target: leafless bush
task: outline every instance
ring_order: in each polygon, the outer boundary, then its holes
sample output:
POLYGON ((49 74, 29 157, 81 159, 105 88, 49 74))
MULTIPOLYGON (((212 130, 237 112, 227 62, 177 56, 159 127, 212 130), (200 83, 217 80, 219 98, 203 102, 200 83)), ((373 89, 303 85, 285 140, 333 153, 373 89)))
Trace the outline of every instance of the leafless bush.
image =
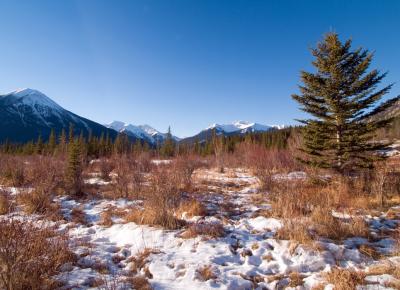
POLYGON ((153 172, 150 181, 150 187, 146 196, 143 210, 134 210, 127 216, 127 220, 140 224, 157 225, 169 229, 176 229, 182 227, 185 223, 185 222, 175 217, 174 212, 181 200, 181 192, 179 188, 180 182, 179 176, 173 171, 172 171, 167 167, 160 167, 153 172))
POLYGON ((140 171, 146 173, 152 172, 151 171, 153 167, 150 154, 146 152, 142 152, 142 153, 138 155, 136 159, 139 166, 140 171))
POLYGON ((99 165, 99 169, 102 180, 103 179, 107 181, 110 180, 110 174, 113 170, 114 168, 114 164, 108 160, 103 158, 103 159, 100 160, 99 165))
POLYGON ((0 166, 0 175, 3 184, 8 184, 15 187, 19 187, 25 184, 26 180, 25 171, 25 165, 23 159, 17 156, 1 155, 0 166))
POLYGON ((24 207, 24 211, 29 214, 37 213, 40 214, 46 214, 49 210, 53 210, 52 205, 52 197, 46 191, 42 190, 35 190, 31 192, 28 192, 20 193, 17 198, 17 202, 24 207))
POLYGON ((177 157, 174 162, 174 170, 181 175, 183 187, 186 190, 190 190, 192 187, 192 176, 195 170, 199 168, 203 165, 203 163, 197 156, 191 155, 184 155, 177 157))
POLYGON ((301 165, 296 162, 291 151, 284 149, 280 150, 276 149, 268 149, 261 145, 243 142, 243 143, 238 144, 235 152, 242 162, 242 166, 248 167, 257 170, 265 170, 274 172, 278 171, 281 172, 298 170, 302 168, 301 165))
POLYGON ((122 156, 116 156, 113 161, 115 165, 114 174, 115 172, 115 198, 124 197, 124 198, 128 198, 130 194, 130 187, 132 180, 132 172, 134 163, 126 157, 122 156))
POLYGON ((12 211, 12 205, 10 201, 8 192, 1 190, 0 191, 0 215, 4 215, 12 211))
POLYGON ((395 194, 399 194, 400 190, 400 172, 398 169, 399 164, 392 162, 386 161, 384 162, 380 162, 375 166, 373 174, 372 183, 372 190, 378 200, 380 208, 386 205, 388 199, 395 194))
POLYGON ((145 188, 145 180, 143 172, 140 169, 141 167, 137 165, 133 168, 131 179, 131 191, 133 195, 134 195, 136 199, 138 199, 142 196, 140 196, 143 192, 145 188))
POLYGON ((33 187, 33 191, 29 192, 24 192, 18 195, 17 201, 24 206, 24 210, 29 214, 35 213, 51 215, 57 215, 59 209, 57 205, 52 202, 57 189, 62 186, 63 178, 62 166, 58 160, 54 158, 40 156, 36 156, 29 161, 29 176, 31 180, 31 186, 33 187))
POLYGON ((75 261, 75 257, 68 248, 68 236, 56 232, 48 228, 39 228, 30 222, 13 220, 0 220, 0 288, 9 290, 14 289, 53 289, 57 287, 57 281, 53 280, 53 276, 60 272, 60 267, 66 263, 75 261))

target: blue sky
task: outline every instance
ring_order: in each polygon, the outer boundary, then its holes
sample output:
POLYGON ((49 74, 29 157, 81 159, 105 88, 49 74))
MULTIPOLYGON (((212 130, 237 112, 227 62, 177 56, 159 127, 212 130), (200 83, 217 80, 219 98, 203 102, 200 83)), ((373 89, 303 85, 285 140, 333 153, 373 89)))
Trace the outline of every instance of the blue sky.
MULTIPOLYGON (((389 73, 385 83, 400 81, 400 1, 347 1, 237 1, 233 0, 129 1, 73 0, 39 1, 0 1, 1 20, 0 31, 0 94, 26 87, 40 90, 70 111, 101 123, 119 120, 135 124, 147 123, 164 132, 170 124, 173 133, 179 136, 190 136, 212 123, 225 123, 237 120, 255 121, 266 124, 293 124, 293 119, 303 117, 290 95, 297 91, 300 69, 310 70, 311 56, 308 49, 316 44, 325 32, 337 31, 343 39, 351 36, 355 47, 362 46, 376 52, 373 66, 389 73)), ((391 96, 400 94, 400 83, 393 87, 391 96)))

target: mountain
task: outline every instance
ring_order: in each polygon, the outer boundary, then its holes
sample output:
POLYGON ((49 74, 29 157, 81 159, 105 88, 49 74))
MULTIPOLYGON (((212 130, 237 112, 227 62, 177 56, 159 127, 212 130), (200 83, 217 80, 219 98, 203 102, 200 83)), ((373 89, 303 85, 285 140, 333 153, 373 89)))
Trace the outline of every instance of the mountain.
POLYGON ((272 130, 285 128, 283 125, 274 125, 270 126, 257 123, 250 122, 244 121, 237 121, 230 124, 213 124, 194 136, 183 139, 182 142, 188 142, 188 143, 197 141, 202 142, 211 138, 214 131, 217 136, 221 135, 228 136, 239 135, 243 135, 247 133, 257 133, 266 132, 272 130))
POLYGON ((90 132, 95 136, 100 136, 102 133, 107 134, 112 138, 116 138, 117 132, 109 129, 97 123, 77 115, 63 108, 44 94, 36 90, 25 88, 4 95, 0 95, 0 142, 8 141, 13 142, 25 142, 38 139, 40 135, 43 140, 47 140, 53 128, 58 135, 64 128, 67 134, 71 123, 74 127, 74 134, 78 135, 82 132, 86 137, 90 132))
POLYGON ((272 129, 278 129, 281 127, 279 126, 270 126, 264 125, 257 123, 253 123, 245 121, 237 121, 230 124, 224 124, 222 125, 218 124, 214 124, 205 129, 206 130, 215 130, 217 135, 218 134, 243 134, 250 133, 263 132, 268 131, 272 129))
MULTIPOLYGON (((146 141, 154 145, 161 144, 165 141, 167 137, 167 133, 162 133, 158 131, 152 127, 148 125, 139 125, 137 126, 119 121, 114 121, 111 123, 105 125, 106 127, 117 131, 117 132, 124 133, 131 137, 141 139, 146 141)), ((175 136, 171 137, 176 141, 181 140, 175 136)))

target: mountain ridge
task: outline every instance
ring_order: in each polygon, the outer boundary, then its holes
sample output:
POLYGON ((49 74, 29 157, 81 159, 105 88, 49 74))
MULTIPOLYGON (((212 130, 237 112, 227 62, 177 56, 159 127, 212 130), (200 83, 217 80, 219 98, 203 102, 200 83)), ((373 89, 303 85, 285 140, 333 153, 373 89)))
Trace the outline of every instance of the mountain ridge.
POLYGON ((114 130, 111 130, 95 122, 75 114, 65 109, 43 93, 37 90, 27 88, 23 89, 19 89, 8 94, 0 95, 0 142, 6 141, 19 143, 35 140, 40 136, 46 140, 53 129, 59 135, 63 129, 68 131, 71 123, 74 128, 74 134, 80 134, 81 132, 87 137, 90 133, 97 137, 103 134, 108 134, 111 138, 115 138, 117 134, 114 130))

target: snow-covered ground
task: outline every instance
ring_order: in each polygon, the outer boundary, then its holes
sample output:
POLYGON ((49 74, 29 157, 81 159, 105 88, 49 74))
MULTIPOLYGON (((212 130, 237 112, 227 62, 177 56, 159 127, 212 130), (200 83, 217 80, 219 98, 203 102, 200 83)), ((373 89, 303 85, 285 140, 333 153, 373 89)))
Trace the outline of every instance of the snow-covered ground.
MULTIPOLYGON (((290 241, 275 239, 275 232, 283 225, 281 220, 256 214, 261 210, 268 210, 271 206, 266 202, 253 203, 254 195, 259 194, 259 180, 253 175, 244 169, 237 168, 221 173, 215 170, 202 170, 195 173, 195 179, 206 186, 204 191, 195 195, 208 208, 209 216, 191 217, 190 221, 200 223, 218 223, 223 225, 226 235, 219 238, 200 236, 193 238, 182 238, 184 230, 168 230, 135 224, 124 220, 123 213, 134 207, 142 205, 140 201, 95 199, 86 201, 60 197, 55 200, 60 203, 62 213, 67 221, 59 225, 60 230, 68 231, 72 241, 71 247, 80 256, 76 265, 70 265, 57 277, 73 289, 97 289, 96 281, 119 281, 119 289, 124 289, 124 278, 131 276, 132 268, 135 258, 146 253, 144 265, 138 272, 146 276, 154 289, 281 289, 288 287, 294 289, 311 289, 324 281, 323 273, 327 272, 336 266, 366 271, 379 262, 361 253, 358 249, 361 244, 373 246, 386 256, 384 261, 400 267, 400 257, 395 255, 395 242, 391 237, 382 238, 373 242, 358 237, 345 240, 341 243, 335 243, 328 241, 320 242, 318 249, 300 245, 290 241), (77 208, 80 210, 85 220, 84 224, 72 222, 72 211, 77 208), (116 214, 111 217, 112 225, 104 225, 103 213, 111 209, 116 214), (298 273, 302 281, 295 285, 291 273, 298 273), (205 268, 208 275, 204 277, 205 268)), ((369 223, 371 231, 392 230, 400 225, 399 215, 396 219, 388 219, 383 215, 376 217, 364 217, 369 223)), ((369 275, 364 289, 390 289, 385 287, 389 281, 396 282, 395 278, 389 274, 369 275)), ((107 183, 96 176, 85 181, 91 184, 103 185, 107 183)), ((296 172, 288 175, 288 178, 305 178, 304 173, 296 172)), ((285 179, 282 174, 275 179, 285 179)), ((334 212, 334 216, 342 214, 334 212)))

